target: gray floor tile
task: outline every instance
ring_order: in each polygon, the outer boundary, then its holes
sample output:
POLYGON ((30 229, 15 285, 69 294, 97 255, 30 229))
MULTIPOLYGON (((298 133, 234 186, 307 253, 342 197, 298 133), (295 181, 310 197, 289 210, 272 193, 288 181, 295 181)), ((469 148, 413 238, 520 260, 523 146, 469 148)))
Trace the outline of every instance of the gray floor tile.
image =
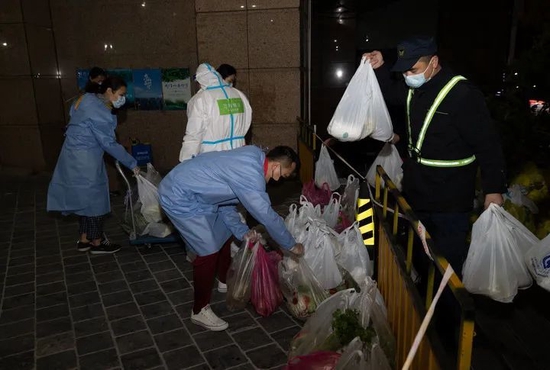
POLYGON ((74 322, 81 321, 104 315, 103 306, 99 303, 94 304, 71 309, 71 314, 74 322))
POLYGON ((147 327, 141 315, 129 317, 114 321, 111 321, 111 327, 115 336, 119 336, 138 331, 145 330, 147 327))
POLYGON ((34 350, 35 344, 35 339, 34 334, 27 334, 13 338, 0 340, 0 358, 20 353, 34 350))
POLYGON ((193 342, 190 336, 185 329, 179 329, 159 334, 154 336, 154 339, 160 352, 166 352, 174 349, 184 347, 193 344, 193 342))
POLYGON ((140 314, 140 311, 135 303, 131 302, 132 303, 126 303, 121 305, 110 307, 106 309, 109 320, 116 320, 131 316, 134 316, 140 314))
POLYGON ((36 325, 36 332, 37 338, 41 338, 69 331, 73 329, 70 318, 68 317, 59 318, 54 320, 42 322, 38 322, 36 325))
POLYGON ((216 370, 220 370, 246 363, 248 362, 246 357, 236 345, 232 345, 224 347, 212 351, 206 352, 204 355, 206 359, 210 365, 212 369, 216 370))
POLYGON ((34 369, 34 365, 35 361, 34 356, 34 351, 27 352, 2 358, 0 358, 0 369, 10 369, 25 370, 29 370, 34 369))
POLYGON ((264 317, 257 319, 258 323, 265 328, 268 333, 270 333, 291 327, 296 325, 293 320, 288 317, 284 312, 278 312, 268 317, 264 317))
POLYGON ((252 362, 257 368, 264 369, 268 369, 277 366, 285 364, 287 362, 287 358, 286 354, 279 349, 272 346, 268 346, 257 349, 249 351, 246 353, 252 362))
POLYGON ((155 348, 146 349, 121 356, 121 360, 123 365, 125 369, 145 369, 161 365, 162 363, 160 356, 155 348))
POLYGON ((28 319, 3 325, 0 325, 0 340, 11 338, 30 333, 34 333, 35 329, 35 322, 34 318, 28 319))
POLYGON ((166 363, 168 369, 173 369, 190 368, 203 363, 205 361, 198 350, 195 346, 189 346, 181 348, 175 350, 164 353, 163 356, 166 363))
POLYGON ((75 348, 75 343, 73 331, 59 334, 39 339, 36 344, 36 356, 40 357, 45 356, 64 351, 75 348))
POLYGON ((36 318, 38 322, 48 321, 59 318, 66 317, 69 315, 69 308, 66 302, 62 304, 41 309, 36 311, 36 318))
POLYGON ((73 369, 77 367, 77 358, 76 354, 74 350, 69 350, 67 351, 58 353, 39 358, 37 360, 37 370, 49 370, 54 369, 58 370, 73 369))
POLYGON ((151 304, 142 306, 140 308, 144 317, 147 319, 150 319, 155 317, 164 316, 169 314, 174 313, 171 304, 167 301, 162 301, 155 303, 151 304))
POLYGON ((174 314, 170 314, 172 315, 163 316, 151 319, 146 322, 153 334, 159 334, 168 331, 183 327, 181 320, 178 315, 174 314))
POLYGON ((116 351, 114 348, 109 349, 82 356, 79 357, 80 370, 89 370, 108 369, 112 369, 121 365, 116 351))
POLYGON ((121 354, 123 354, 150 347, 154 345, 153 339, 152 338, 148 331, 145 330, 124 335, 116 338, 116 342, 119 350, 121 354))
POLYGON ((114 347, 114 344, 112 340, 110 332, 104 332, 85 337, 79 338, 76 341, 77 349, 80 356, 94 352, 114 347))
POLYGON ((208 331, 203 333, 195 334, 194 338, 200 350, 204 352, 232 344, 234 343, 230 336, 225 332, 216 332, 208 331))
POLYGON ((263 329, 259 328, 255 328, 253 329, 239 332, 231 335, 240 348, 246 351, 263 346, 274 343, 272 339, 265 333, 263 329))
POLYGON ((182 273, 178 270, 177 269, 173 269, 171 270, 163 271, 154 273, 155 277, 158 281, 162 283, 163 282, 176 279, 181 278, 183 277, 182 273))
POLYGON ((109 328, 105 317, 101 316, 87 320, 78 322, 74 324, 75 337, 83 337, 102 332, 110 330, 109 328))

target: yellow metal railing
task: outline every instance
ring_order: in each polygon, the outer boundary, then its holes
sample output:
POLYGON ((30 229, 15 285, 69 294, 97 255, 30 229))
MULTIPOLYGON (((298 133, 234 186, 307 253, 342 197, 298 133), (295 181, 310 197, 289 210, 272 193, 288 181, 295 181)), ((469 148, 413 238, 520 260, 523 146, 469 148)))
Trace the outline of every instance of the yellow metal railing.
MULTIPOLYGON (((427 230, 425 236, 427 245, 434 262, 429 266, 426 298, 423 302, 411 278, 414 237, 419 237, 418 232, 419 221, 411 208, 381 166, 377 166, 375 201, 382 206, 375 207, 378 224, 376 236, 377 240, 377 279, 379 288, 387 304, 389 324, 395 334, 397 347, 396 362, 400 368, 405 360, 428 308, 432 301, 436 267, 442 276, 449 264, 434 245, 427 230), (400 213, 405 215, 408 223, 406 254, 397 244, 395 238, 397 234, 400 213), (393 200, 393 216, 388 217, 388 197, 391 193, 393 200), (382 179, 386 185, 382 189, 382 179)), ((456 366, 449 367, 443 364, 446 359, 438 340, 432 332, 428 331, 427 336, 422 341, 411 368, 425 370, 455 368, 461 370, 470 369, 474 328, 474 313, 473 302, 458 276, 454 272, 447 284, 460 306, 461 318, 456 366)))

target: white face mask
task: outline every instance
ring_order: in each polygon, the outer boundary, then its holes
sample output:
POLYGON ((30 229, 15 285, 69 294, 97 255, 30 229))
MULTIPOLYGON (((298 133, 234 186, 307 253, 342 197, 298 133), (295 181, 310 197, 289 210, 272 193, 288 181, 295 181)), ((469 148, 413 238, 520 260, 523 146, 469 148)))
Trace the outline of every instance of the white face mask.
POLYGON ((409 75, 403 74, 406 83, 409 87, 414 88, 418 88, 420 87, 428 81, 430 80, 433 75, 434 70, 433 72, 432 70, 432 75, 427 80, 424 74, 428 69, 433 59, 428 63, 428 65, 424 71, 420 73, 412 75, 409 75))
POLYGON ((118 108, 117 109, 121 107, 125 104, 126 100, 125 96, 119 96, 119 97, 116 101, 112 102, 114 108, 118 108))

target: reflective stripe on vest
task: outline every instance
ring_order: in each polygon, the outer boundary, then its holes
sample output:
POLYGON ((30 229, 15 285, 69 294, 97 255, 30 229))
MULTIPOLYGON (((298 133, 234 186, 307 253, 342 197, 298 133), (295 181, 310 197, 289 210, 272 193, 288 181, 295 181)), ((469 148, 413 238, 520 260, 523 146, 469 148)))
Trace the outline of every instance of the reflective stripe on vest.
POLYGON ((410 156, 416 158, 418 162, 426 166, 439 167, 458 167, 470 164, 476 160, 475 155, 464 159, 448 160, 440 160, 421 158, 421 150, 426 133, 435 114, 440 104, 451 90, 459 81, 466 80, 466 78, 462 76, 455 76, 441 89, 425 117, 424 122, 419 134, 416 145, 413 148, 412 139, 410 117, 410 104, 414 93, 414 89, 409 89, 407 100, 407 117, 408 123, 407 127, 408 131, 408 148, 410 156))

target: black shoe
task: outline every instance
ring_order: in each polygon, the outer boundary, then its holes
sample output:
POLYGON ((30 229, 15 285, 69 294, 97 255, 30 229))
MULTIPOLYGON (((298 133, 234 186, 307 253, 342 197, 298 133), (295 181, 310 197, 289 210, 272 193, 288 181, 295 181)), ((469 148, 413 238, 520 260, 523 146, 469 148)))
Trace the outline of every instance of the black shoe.
POLYGON ((77 241, 77 250, 80 252, 88 252, 86 251, 90 250, 90 243, 80 242, 82 241, 77 241))
POLYGON ((99 246, 91 245, 91 248, 90 253, 93 254, 112 254, 118 252, 121 248, 121 246, 116 244, 111 243, 106 239, 102 240, 102 241, 99 246))

